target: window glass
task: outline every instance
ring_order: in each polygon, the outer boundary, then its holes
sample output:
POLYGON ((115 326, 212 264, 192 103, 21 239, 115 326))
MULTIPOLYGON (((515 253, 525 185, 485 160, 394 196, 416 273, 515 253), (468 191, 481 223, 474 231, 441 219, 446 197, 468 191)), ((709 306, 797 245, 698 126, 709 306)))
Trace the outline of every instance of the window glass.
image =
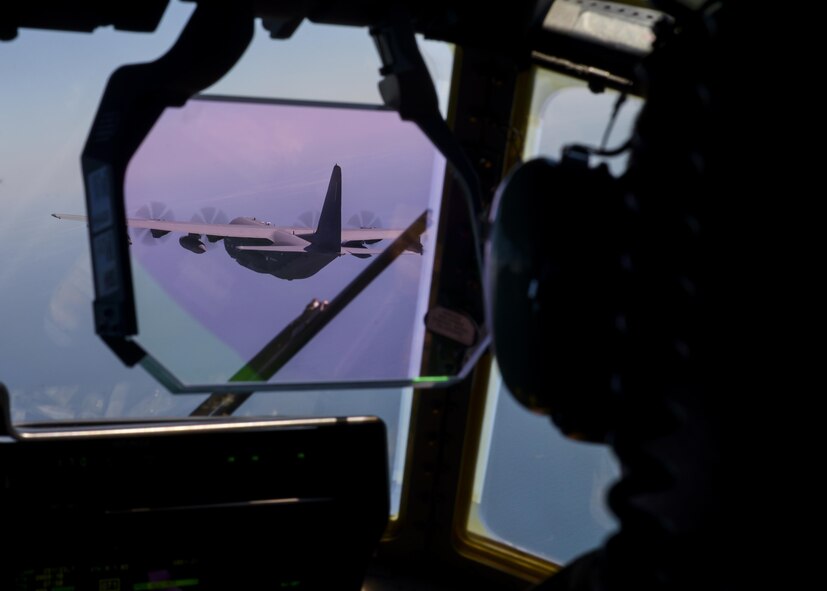
MULTIPOLYGON (((154 60, 172 45, 194 8, 190 3, 171 3, 155 34, 127 33, 104 27, 91 34, 21 29, 16 40, 0 44, 0 75, 5 83, 0 98, 0 202, 4 212, 0 219, 0 247, 5 254, 0 267, 0 317, 4 333, 0 341, 0 380, 8 386, 12 400, 12 416, 15 423, 127 417, 186 416, 204 399, 203 395, 170 395, 140 368, 128 369, 94 335, 91 306, 93 294, 86 232, 51 217, 51 212, 85 212, 80 155, 108 77, 119 65, 154 60)), ((205 92, 216 94, 380 104, 377 86, 379 59, 366 29, 314 25, 305 21, 291 40, 273 41, 257 22, 254 41, 238 65, 222 80, 205 92)), ((396 390, 281 393, 255 395, 240 408, 238 415, 318 416, 325 415, 374 414, 387 424, 394 485, 392 512, 397 511, 410 409, 410 392, 396 390)), ((446 106, 453 53, 448 45, 421 41, 425 59, 435 78, 441 101, 446 106)), ((187 345, 195 357, 209 348, 209 340, 193 334, 187 345)))
POLYGON ((606 448, 572 441, 562 436, 547 417, 533 414, 520 405, 506 389, 495 366, 492 370, 486 405, 485 420, 468 524, 468 531, 542 557, 561 565, 599 543, 615 525, 604 504, 606 490, 619 473, 616 464, 606 448))
POLYGON ((5 81, 0 100, 0 200, 5 214, 0 217, 0 247, 6 254, 0 266, 0 312, 4 334, 0 340, 0 377, 11 393, 13 421, 19 423, 81 418, 109 418, 131 416, 178 416, 188 414, 202 397, 172 397, 141 370, 125 368, 94 334, 92 318, 93 295, 87 234, 50 216, 54 212, 85 212, 84 192, 79 159, 107 79, 119 65, 154 60, 173 44, 193 8, 177 2, 167 11, 155 34, 126 33, 103 27, 92 34, 20 29, 17 39, 0 44, 0 74, 5 81))
MULTIPOLYGON (((125 203, 129 228, 137 314, 141 321, 138 342, 185 384, 224 384, 260 352, 270 357, 298 332, 296 321, 311 301, 331 301, 374 263, 393 238, 427 210, 438 214, 446 160, 415 125, 401 120, 395 111, 317 102, 229 100, 204 97, 191 100, 185 106, 166 110, 130 162, 125 181, 125 203), (195 355, 191 346, 195 339, 202 347, 195 355)), ((436 241, 435 231, 427 231, 374 280, 320 332, 276 371, 274 361, 248 380, 284 384, 399 379, 419 375, 424 327, 436 241)))
MULTIPOLYGON (((518 404, 505 387, 494 364, 488 391, 468 522, 469 532, 561 564, 598 545, 614 527, 615 521, 605 506, 605 493, 618 474, 617 464, 606 447, 575 442, 562 436, 547 417, 533 414, 518 404)), ((559 159, 562 146, 573 143, 613 148, 624 143, 628 138, 641 101, 631 96, 625 100, 609 133, 605 131, 619 96, 613 91, 594 95, 582 82, 540 70, 536 75, 524 159, 541 156, 559 159)), ((626 156, 605 159, 613 174, 621 174, 626 167, 626 156)))
MULTIPOLYGON (((543 156, 559 160, 563 146, 574 143, 595 147, 617 148, 629 139, 635 119, 643 102, 638 97, 628 96, 623 99, 614 122, 609 122, 620 97, 616 91, 608 90, 602 93, 593 93, 582 82, 551 72, 541 71, 536 75, 525 148, 524 159, 543 156)), ((627 166, 628 152, 619 156, 606 158, 592 157, 591 166, 605 162, 615 176, 621 175, 627 166)))

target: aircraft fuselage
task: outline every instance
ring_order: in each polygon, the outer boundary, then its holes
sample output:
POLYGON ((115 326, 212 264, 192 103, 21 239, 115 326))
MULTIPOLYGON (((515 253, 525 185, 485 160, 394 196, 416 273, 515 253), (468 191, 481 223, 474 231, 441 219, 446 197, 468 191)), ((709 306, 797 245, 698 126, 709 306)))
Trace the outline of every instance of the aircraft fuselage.
MULTIPOLYGON (((274 227, 270 239, 240 238, 226 237, 223 241, 227 252, 236 262, 250 270, 288 280, 309 278, 341 255, 336 252, 324 252, 300 235, 274 227), (304 250, 295 252, 283 252, 244 250, 240 249, 241 246, 267 246, 270 245, 295 247, 304 250)), ((269 223, 250 218, 235 218, 230 224, 251 225, 259 227, 271 227, 269 223)))

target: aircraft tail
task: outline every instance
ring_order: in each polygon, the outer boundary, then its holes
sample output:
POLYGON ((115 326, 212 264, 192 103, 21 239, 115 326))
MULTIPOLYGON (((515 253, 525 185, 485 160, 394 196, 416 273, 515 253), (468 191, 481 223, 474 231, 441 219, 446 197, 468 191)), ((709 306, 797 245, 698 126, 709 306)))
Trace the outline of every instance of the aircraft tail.
POLYGON ((314 246, 321 250, 339 252, 341 245, 341 186, 342 182, 341 173, 341 167, 337 164, 333 168, 328 187, 327 192, 317 227, 315 232, 311 239, 314 246))

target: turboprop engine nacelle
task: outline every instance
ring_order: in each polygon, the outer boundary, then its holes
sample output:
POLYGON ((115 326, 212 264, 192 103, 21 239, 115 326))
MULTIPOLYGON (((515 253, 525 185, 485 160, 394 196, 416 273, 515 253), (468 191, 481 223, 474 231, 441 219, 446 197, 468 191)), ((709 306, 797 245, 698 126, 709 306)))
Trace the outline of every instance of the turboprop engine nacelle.
POLYGON ((196 254, 203 254, 206 250, 206 246, 200 239, 200 235, 190 234, 179 238, 179 242, 182 247, 196 254))

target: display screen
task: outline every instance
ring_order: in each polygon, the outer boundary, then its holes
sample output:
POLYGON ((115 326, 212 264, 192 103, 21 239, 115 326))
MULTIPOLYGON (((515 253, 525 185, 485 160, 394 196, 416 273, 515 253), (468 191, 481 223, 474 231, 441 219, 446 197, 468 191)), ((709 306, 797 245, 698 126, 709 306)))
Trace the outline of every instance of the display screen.
POLYGON ((0 515, 8 541, 0 567, 1 591, 197 590, 266 589, 358 589, 368 560, 388 523, 389 493, 384 424, 372 416, 343 419, 269 420, 212 419, 147 423, 61 425, 56 429, 39 426, 27 427, 0 441, 0 465, 7 467, 0 482, 0 515), (329 568, 318 569, 319 560, 329 568))
POLYGON ((207 588, 208 583, 200 574, 201 568, 198 559, 174 559, 168 562, 134 561, 122 561, 83 565, 53 565, 25 568, 19 571, 15 578, 15 591, 146 591, 155 590, 176 591, 195 591, 207 588))

